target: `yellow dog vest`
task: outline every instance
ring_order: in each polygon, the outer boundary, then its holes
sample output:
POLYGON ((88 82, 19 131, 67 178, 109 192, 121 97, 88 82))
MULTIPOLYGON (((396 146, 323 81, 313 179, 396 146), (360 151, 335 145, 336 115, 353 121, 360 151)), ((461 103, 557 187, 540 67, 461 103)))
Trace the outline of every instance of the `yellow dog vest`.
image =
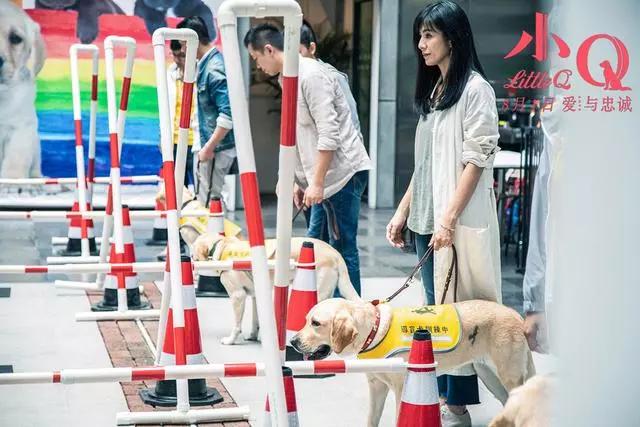
POLYGON ((442 353, 454 350, 460 341, 461 335, 461 326, 457 311, 453 305, 446 304, 442 305, 426 306, 415 308, 392 308, 392 320, 387 333, 381 342, 371 349, 358 354, 358 359, 388 358, 410 350, 414 332, 419 329, 428 330, 432 336, 434 353, 442 353))
MULTIPOLYGON (((246 259, 251 257, 250 246, 248 241, 238 241, 240 242, 235 242, 231 245, 224 247, 219 257, 219 261, 231 260, 238 259, 246 259)), ((275 239, 270 239, 265 241, 265 247, 267 258, 269 258, 275 253, 277 246, 275 239)))
MULTIPOLYGON (((190 226, 200 234, 203 234, 207 232, 207 226, 209 218, 209 212, 203 209, 203 215, 198 217, 180 217, 179 224, 181 226, 185 225, 190 226)), ((226 236, 237 236, 241 230, 239 226, 232 222, 224 218, 224 231, 226 236)), ((201 204, 194 199, 183 206, 183 210, 195 210, 202 209, 201 204)))

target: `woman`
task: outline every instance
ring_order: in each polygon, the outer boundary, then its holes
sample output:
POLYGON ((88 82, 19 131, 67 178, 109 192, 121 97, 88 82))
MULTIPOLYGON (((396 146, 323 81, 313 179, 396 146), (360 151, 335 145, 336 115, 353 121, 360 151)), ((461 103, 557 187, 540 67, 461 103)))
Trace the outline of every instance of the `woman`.
MULTIPOLYGON (((458 261, 458 281, 457 300, 480 299, 501 301, 499 233, 493 188, 492 165, 498 138, 498 118, 494 91, 486 80, 475 50, 470 24, 464 11, 452 1, 440 1, 423 8, 414 21, 414 43, 418 60, 418 69, 414 105, 420 115, 415 138, 415 166, 411 182, 387 228, 387 238, 393 246, 400 247, 404 244, 401 231, 405 224, 415 233, 419 259, 432 244, 435 251, 421 270, 428 305, 439 302, 452 255, 451 246, 455 244, 458 261)), ((442 407, 442 426, 472 426, 466 405, 479 403, 477 378, 471 366, 455 371, 465 376, 442 375, 439 379, 440 394, 447 404, 442 407)), ((453 290, 447 293, 447 302, 453 302, 453 290)))

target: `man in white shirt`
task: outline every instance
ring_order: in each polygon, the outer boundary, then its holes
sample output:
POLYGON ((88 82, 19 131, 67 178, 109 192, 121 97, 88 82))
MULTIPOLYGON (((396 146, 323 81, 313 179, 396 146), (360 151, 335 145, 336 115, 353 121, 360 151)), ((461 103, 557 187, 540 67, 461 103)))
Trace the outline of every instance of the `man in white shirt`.
MULTIPOLYGON (((324 208, 337 226, 336 232, 330 234, 330 244, 340 252, 346 262, 350 278, 356 290, 360 294, 359 258, 356 238, 361 199, 368 180, 368 171, 372 165, 364 147, 361 134, 354 125, 348 103, 336 78, 317 60, 300 57, 298 83, 299 84, 296 138, 297 161, 295 174, 296 186, 294 193, 294 201, 298 207, 303 204, 312 209, 308 237, 319 237, 325 221, 324 208)), ((251 56, 265 73, 274 76, 282 73, 284 61, 282 32, 270 24, 264 24, 251 29, 245 37, 244 42, 251 56)))

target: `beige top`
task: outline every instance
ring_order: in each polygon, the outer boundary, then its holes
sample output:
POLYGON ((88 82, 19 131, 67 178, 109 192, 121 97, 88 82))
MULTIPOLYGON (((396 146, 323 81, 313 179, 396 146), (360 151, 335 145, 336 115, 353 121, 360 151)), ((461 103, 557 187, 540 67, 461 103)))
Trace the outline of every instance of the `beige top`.
POLYGON ((371 162, 364 146, 361 134, 355 128, 347 101, 337 79, 319 62, 308 58, 300 57, 299 69, 296 147, 298 161, 296 165, 295 180, 302 188, 306 188, 313 178, 318 150, 334 151, 334 155, 325 177, 324 198, 330 197, 339 191, 356 172, 371 169, 371 162))

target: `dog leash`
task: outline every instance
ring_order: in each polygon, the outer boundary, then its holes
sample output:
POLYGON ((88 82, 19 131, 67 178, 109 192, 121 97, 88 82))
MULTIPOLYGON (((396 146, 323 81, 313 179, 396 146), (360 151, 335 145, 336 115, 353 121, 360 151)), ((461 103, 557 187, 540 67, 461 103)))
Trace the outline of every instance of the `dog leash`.
MULTIPOLYGON (((334 208, 332 203, 328 200, 323 200, 321 204, 326 216, 327 220, 327 227, 331 238, 335 241, 340 240, 340 233, 334 208)), ((300 213, 307 207, 303 204, 297 211, 292 220, 292 225, 300 213)))
MULTIPOLYGON (((370 302, 375 306, 383 303, 387 303, 389 302, 410 286, 417 272, 421 269, 428 258, 434 251, 431 245, 421 258, 401 287, 384 300, 375 299, 370 302)), ((451 246, 453 252, 452 259, 445 282, 443 293, 440 304, 443 304, 447 294, 454 271, 455 269, 454 292, 454 302, 457 302, 458 275, 457 272, 457 252, 455 246, 451 246)))

